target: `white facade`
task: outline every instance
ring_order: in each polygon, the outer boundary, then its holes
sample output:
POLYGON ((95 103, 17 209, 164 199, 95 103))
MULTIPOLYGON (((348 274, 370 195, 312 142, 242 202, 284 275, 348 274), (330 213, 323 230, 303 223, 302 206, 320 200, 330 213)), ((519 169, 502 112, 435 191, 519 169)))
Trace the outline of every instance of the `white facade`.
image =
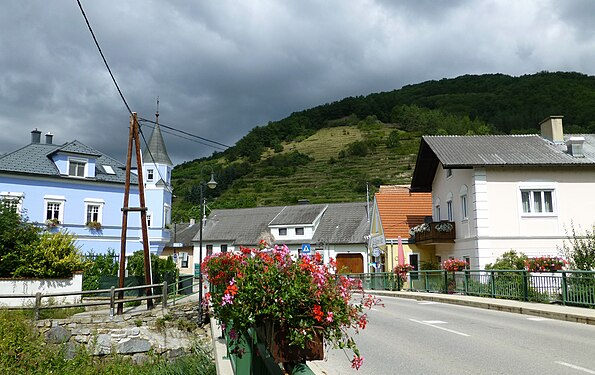
POLYGON ((524 253, 528 256, 557 255, 573 225, 576 229, 583 228, 591 229, 595 221, 595 200, 592 196, 595 191, 595 174, 591 170, 579 167, 525 167, 521 168, 501 167, 445 170, 439 165, 434 178, 432 191, 434 220, 448 220, 448 202, 451 202, 452 214, 456 230, 456 239, 454 244, 436 244, 436 254, 445 259, 452 257, 462 259, 469 257, 472 268, 484 268, 486 264, 492 263, 506 251, 513 250, 524 253), (537 205, 542 204, 541 212, 529 212, 536 199, 527 199, 528 194, 538 194, 537 205), (467 214, 465 218, 463 204, 466 200, 467 214), (524 207, 529 202, 529 208, 524 207))

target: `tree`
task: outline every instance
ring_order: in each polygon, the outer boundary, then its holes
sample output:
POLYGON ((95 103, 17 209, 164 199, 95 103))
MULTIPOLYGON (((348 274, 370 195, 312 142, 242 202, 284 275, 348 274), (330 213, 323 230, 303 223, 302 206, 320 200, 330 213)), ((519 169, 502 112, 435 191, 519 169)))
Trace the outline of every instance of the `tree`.
MULTIPOLYGON (((152 281, 154 284, 166 281, 170 283, 174 281, 177 274, 177 268, 171 256, 166 259, 161 258, 154 254, 150 254, 152 281)), ((133 255, 128 258, 127 269, 129 271, 129 275, 144 277, 145 274, 144 269, 144 254, 142 249, 133 253, 133 255)))
POLYGON ((495 263, 491 264, 487 264, 485 267, 486 270, 521 270, 525 269, 525 262, 528 258, 525 254, 521 252, 517 254, 516 250, 511 250, 504 253, 499 257, 497 259, 495 263))
POLYGON ((26 216, 17 212, 15 204, 19 203, 12 200, 4 199, 0 201, 0 277, 12 277, 15 270, 22 263, 23 257, 29 247, 39 241, 40 228, 28 222, 26 216))
POLYGON ((571 236, 567 234, 567 240, 565 240, 560 251, 565 259, 568 261, 570 269, 589 271, 595 270, 595 232, 587 229, 583 235, 578 234, 573 224, 571 224, 571 236))

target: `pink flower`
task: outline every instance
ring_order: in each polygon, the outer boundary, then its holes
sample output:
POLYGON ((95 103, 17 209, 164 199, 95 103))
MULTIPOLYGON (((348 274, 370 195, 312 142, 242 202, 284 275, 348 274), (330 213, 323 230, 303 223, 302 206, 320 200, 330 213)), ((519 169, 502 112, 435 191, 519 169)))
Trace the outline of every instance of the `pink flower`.
POLYGON ((334 313, 331 311, 330 310, 327 314, 326 320, 329 322, 332 322, 333 320, 334 313))
POLYGON ((354 356, 353 360, 351 361, 352 365, 351 367, 356 369, 357 371, 362 366, 364 359, 364 357, 354 356))

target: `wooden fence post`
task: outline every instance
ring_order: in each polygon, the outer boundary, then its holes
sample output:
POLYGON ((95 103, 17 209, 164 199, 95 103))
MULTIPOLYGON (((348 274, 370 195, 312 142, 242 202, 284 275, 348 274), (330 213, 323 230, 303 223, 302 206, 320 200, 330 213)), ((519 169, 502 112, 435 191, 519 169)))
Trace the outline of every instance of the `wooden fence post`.
POLYGON ((110 291, 110 316, 112 317, 114 316, 115 298, 115 287, 113 286, 111 286, 110 291))
POLYGON ((39 319, 39 312, 41 305, 41 293, 39 292, 37 292, 35 298, 35 308, 34 319, 37 320, 39 319))

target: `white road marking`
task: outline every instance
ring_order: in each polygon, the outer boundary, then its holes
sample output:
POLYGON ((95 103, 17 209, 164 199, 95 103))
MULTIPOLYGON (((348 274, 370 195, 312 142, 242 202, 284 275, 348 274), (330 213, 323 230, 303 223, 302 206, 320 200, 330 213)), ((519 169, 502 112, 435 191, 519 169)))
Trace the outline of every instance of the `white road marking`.
POLYGON ((439 302, 429 301, 424 301, 417 303, 420 305, 424 305, 439 304, 439 302))
POLYGON ((536 321, 546 321, 551 319, 546 318, 534 317, 532 318, 527 318, 527 320, 536 321))
POLYGON ((430 320, 428 321, 423 321, 424 323, 431 324, 445 324, 448 322, 437 320, 430 320))
POLYGON ((419 321, 414 319, 410 319, 410 321, 425 325, 442 330, 459 335, 469 337, 470 335, 460 332, 442 327, 423 321, 419 321))
POLYGON ((589 374, 595 374, 595 371, 585 368, 571 364, 565 362, 559 361, 555 361, 555 363, 560 365, 564 366, 577 370, 582 371, 589 374))

